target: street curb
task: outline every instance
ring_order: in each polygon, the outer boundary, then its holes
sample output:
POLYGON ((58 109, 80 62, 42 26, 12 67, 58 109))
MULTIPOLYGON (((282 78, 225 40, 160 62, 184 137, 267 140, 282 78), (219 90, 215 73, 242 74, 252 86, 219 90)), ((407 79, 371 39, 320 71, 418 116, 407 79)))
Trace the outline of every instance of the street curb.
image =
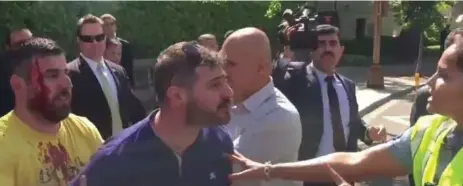
MULTIPOLYGON (((413 86, 409 86, 411 87, 405 88, 405 89, 391 94, 379 100, 374 102, 366 107, 360 110, 359 109, 359 113, 360 117, 364 117, 366 115, 370 113, 381 106, 395 98, 403 96, 415 90, 415 87, 413 86)), ((419 88, 425 85, 421 85, 417 88, 419 88)))

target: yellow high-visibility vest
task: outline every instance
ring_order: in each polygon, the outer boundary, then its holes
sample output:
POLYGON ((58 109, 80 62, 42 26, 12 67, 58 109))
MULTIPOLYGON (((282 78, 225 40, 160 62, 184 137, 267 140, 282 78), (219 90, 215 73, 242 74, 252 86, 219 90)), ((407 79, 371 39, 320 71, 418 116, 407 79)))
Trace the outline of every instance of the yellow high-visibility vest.
POLYGON ((411 134, 411 150, 413 158, 413 170, 415 185, 420 186, 436 185, 441 186, 463 186, 463 148, 459 150, 455 157, 454 157, 441 174, 439 180, 434 180, 435 178, 436 170, 439 164, 439 156, 443 142, 446 137, 456 126, 456 122, 450 118, 436 114, 433 115, 421 117, 412 129, 411 134))

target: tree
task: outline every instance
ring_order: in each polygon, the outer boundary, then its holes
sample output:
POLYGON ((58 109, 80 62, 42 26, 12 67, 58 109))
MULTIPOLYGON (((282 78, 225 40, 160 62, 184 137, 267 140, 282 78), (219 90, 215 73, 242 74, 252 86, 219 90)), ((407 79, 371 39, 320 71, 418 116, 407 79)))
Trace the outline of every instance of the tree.
POLYGON ((424 44, 423 37, 433 31, 438 33, 439 35, 439 31, 443 29, 447 23, 446 19, 443 13, 454 5, 455 1, 404 1, 396 0, 390 1, 391 9, 395 12, 394 16, 395 16, 397 22, 405 28, 415 27, 419 29, 420 37, 417 60, 416 61, 417 64, 416 69, 416 76, 419 76, 420 66, 422 59, 422 53, 424 44))
POLYGON ((417 27, 424 35, 428 42, 435 43, 437 42, 436 37, 438 39, 439 31, 445 27, 447 23, 448 23, 444 14, 450 10, 455 3, 455 1, 405 1, 395 0, 390 2, 390 4, 397 22, 405 28, 417 27))

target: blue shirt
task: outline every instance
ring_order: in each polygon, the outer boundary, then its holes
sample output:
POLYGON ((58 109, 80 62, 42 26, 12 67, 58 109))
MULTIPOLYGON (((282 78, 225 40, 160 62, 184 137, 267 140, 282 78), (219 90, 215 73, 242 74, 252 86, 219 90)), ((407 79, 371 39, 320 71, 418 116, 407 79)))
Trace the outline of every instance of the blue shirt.
POLYGON ((155 185, 164 186, 225 186, 230 185, 228 175, 232 173, 232 164, 228 157, 233 151, 232 141, 226 132, 220 127, 212 127, 202 129, 195 142, 183 153, 182 157, 177 157, 173 151, 153 132, 150 124, 157 111, 155 111, 149 116, 131 127, 124 130, 118 135, 102 147, 92 158, 88 164, 76 178, 71 183, 72 186, 79 186, 78 179, 83 173, 87 178, 87 186, 151 186, 155 185))

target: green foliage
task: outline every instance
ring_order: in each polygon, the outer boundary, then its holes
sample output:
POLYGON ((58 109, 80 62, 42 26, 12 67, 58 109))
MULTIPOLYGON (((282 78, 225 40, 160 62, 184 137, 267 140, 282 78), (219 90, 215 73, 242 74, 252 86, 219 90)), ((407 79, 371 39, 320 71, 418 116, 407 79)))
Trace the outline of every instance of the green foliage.
POLYGON ((269 4, 269 6, 266 12, 265 17, 270 18, 270 19, 278 15, 281 11, 281 2, 278 0, 272 0, 269 4))
MULTIPOLYGON (((266 17, 270 19, 274 19, 275 18, 279 19, 285 9, 289 9, 293 10, 293 13, 296 13, 301 9, 302 5, 307 4, 302 1, 289 1, 271 0, 269 4, 265 16, 266 17)), ((316 9, 312 10, 315 11, 315 10, 316 9)))
POLYGON ((455 3, 455 1, 408 1, 394 0, 389 2, 390 6, 395 13, 394 15, 397 22, 404 27, 405 30, 413 26, 423 29, 425 38, 427 43, 437 43, 439 40, 439 33, 445 26, 448 22, 443 14, 448 11, 455 3))
POLYGON ((269 18, 265 17, 270 2, 252 1, 248 2, 203 0, 199 1, 170 2, 166 1, 151 2, 145 1, 138 2, 132 1, 122 1, 118 2, 112 1, 90 2, 86 1, 78 2, 73 1, 63 2, 38 1, 34 2, 8 2, 0 1, 0 34, 4 35, 7 29, 13 29, 21 27, 29 27, 35 35, 53 38, 69 53, 69 57, 75 56, 78 52, 75 33, 77 18, 89 13, 99 16, 108 12, 117 18, 118 26, 118 35, 132 43, 136 58, 155 58, 161 50, 169 45, 182 40, 195 40, 200 34, 207 33, 215 34, 221 42, 225 32, 231 29, 236 29, 248 26, 254 26, 265 30, 272 40, 276 34, 276 26, 280 21, 279 15, 269 18))

